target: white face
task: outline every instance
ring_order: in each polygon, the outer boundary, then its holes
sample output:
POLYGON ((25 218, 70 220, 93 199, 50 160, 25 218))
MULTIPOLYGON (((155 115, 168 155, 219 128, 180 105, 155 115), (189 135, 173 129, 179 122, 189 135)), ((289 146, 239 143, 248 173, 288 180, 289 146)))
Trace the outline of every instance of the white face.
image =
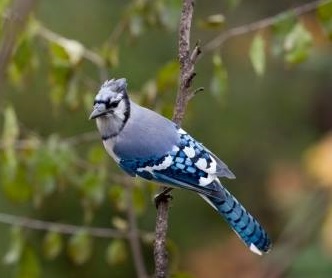
POLYGON ((90 119, 96 119, 98 128, 103 138, 114 136, 118 134, 122 129, 129 116, 129 102, 128 97, 126 93, 125 86, 126 85, 121 79, 114 81, 113 80, 105 82, 98 93, 95 98, 93 111, 90 116, 90 119), (118 83, 121 81, 120 86, 118 83))
POLYGON ((114 92, 106 88, 102 88, 98 93, 96 97, 95 98, 94 104, 93 111, 90 116, 90 119, 94 119, 99 117, 112 115, 116 114, 120 114, 118 110, 120 110, 120 112, 125 109, 124 105, 121 103, 125 103, 124 98, 126 97, 123 92, 114 92))

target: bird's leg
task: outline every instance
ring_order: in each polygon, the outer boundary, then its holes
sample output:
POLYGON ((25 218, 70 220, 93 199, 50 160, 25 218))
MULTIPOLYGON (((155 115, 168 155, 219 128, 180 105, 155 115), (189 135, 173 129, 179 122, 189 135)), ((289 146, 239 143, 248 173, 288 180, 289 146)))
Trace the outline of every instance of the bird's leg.
POLYGON ((154 201, 156 208, 158 208, 159 204, 164 201, 167 201, 173 198, 171 194, 170 193, 173 188, 168 187, 164 187, 162 191, 156 195, 155 194, 154 201))

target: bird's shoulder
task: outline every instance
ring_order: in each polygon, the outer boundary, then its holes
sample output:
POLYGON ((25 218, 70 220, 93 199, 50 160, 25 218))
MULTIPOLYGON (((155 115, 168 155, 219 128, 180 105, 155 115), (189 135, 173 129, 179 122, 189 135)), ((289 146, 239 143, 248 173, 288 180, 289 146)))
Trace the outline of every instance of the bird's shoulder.
POLYGON ((114 145, 113 150, 116 155, 123 159, 143 159, 153 157, 160 157, 166 154, 170 149, 171 151, 173 145, 178 145, 179 137, 177 130, 177 127, 173 122, 159 114, 149 109, 140 106, 131 101, 131 107, 130 116, 125 126, 119 135, 114 140, 114 145))

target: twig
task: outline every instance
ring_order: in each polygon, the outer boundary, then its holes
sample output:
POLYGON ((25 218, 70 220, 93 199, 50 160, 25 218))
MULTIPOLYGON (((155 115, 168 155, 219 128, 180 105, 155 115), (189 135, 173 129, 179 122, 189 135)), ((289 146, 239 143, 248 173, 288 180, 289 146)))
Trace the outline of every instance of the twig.
POLYGON ((127 217, 129 224, 129 229, 128 238, 133 257, 133 259, 138 278, 146 278, 148 277, 143 258, 142 251, 140 243, 140 238, 138 229, 136 216, 133 205, 133 197, 132 186, 128 184, 126 187, 127 201, 128 208, 127 209, 127 217))
MULTIPOLYGON (((97 140, 101 137, 100 136, 97 132, 86 132, 70 137, 61 139, 61 142, 68 144, 70 146, 74 146, 85 143, 89 143, 97 140)), ((24 150, 35 149, 40 148, 41 144, 43 144, 44 140, 40 139, 22 139, 16 141, 14 147, 17 150, 24 150)), ((0 141, 0 150, 4 149, 7 147, 5 143, 1 140, 0 141)))
POLYGON ((197 42, 191 54, 190 51, 190 33, 193 11, 194 0, 189 1, 184 1, 184 3, 180 22, 179 39, 179 49, 180 75, 180 81, 173 116, 173 121, 180 126, 185 113, 186 107, 189 101, 195 93, 191 91, 191 85, 194 78, 196 74, 194 71, 194 67, 196 62, 198 58, 201 53, 199 42, 197 42))
MULTIPOLYGON (((179 85, 173 117, 173 121, 178 125, 180 125, 184 116, 186 107, 193 94, 190 90, 192 81, 195 75, 194 68, 195 63, 200 53, 200 51, 198 43, 191 54, 190 51, 190 32, 194 7, 194 0, 183 0, 183 3, 179 29, 179 51, 178 55, 180 66, 180 78, 179 85)), ((168 222, 169 198, 161 198, 157 205, 157 211, 155 235, 154 253, 155 267, 155 278, 164 278, 168 276, 168 257, 166 247, 166 237, 168 226, 168 222)))
MULTIPOLYGON (((100 72, 100 79, 103 81, 107 79, 108 75, 105 61, 100 55, 93 51, 87 48, 80 43, 75 41, 80 47, 82 50, 82 57, 84 58, 92 63, 97 66, 100 72)), ((68 42, 71 42, 72 40, 66 38, 50 30, 45 27, 40 25, 37 30, 37 34, 41 37, 48 41, 54 42, 60 44, 64 44, 68 42)))
POLYGON ((19 34, 23 28, 26 22, 28 17, 34 6, 37 0, 14 0, 11 6, 7 12, 4 19, 2 40, 0 46, 0 85, 3 84, 3 80, 6 69, 9 62, 12 56, 14 49, 16 40, 19 34))
POLYGON ((49 231, 56 231, 62 234, 77 234, 83 229, 92 236, 102 238, 128 238, 128 232, 119 231, 114 229, 97 227, 80 226, 68 224, 59 223, 34 219, 25 217, 17 216, 12 215, 4 213, 0 213, 0 223, 19 226, 31 229, 49 231))
POLYGON ((83 143, 87 143, 100 139, 100 136, 98 132, 93 131, 91 132, 87 132, 64 139, 63 141, 67 143, 68 145, 73 146, 78 145, 83 143))
POLYGON ((280 21, 285 19, 285 17, 281 17, 286 14, 292 14, 295 16, 299 16, 305 13, 315 10, 319 6, 328 4, 332 2, 331 0, 324 0, 326 1, 319 0, 296 7, 292 9, 289 9, 270 17, 251 23, 229 29, 219 35, 207 43, 203 47, 203 53, 211 52, 220 47, 230 38, 242 35, 271 26, 276 23, 280 21))

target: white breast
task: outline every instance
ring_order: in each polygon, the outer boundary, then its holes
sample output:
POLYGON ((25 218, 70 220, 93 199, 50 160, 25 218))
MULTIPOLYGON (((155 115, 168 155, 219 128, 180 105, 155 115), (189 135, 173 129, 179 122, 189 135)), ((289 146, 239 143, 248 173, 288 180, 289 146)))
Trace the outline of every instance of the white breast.
POLYGON ((118 156, 116 156, 113 150, 114 144, 115 139, 116 141, 116 137, 114 138, 114 137, 106 140, 103 140, 103 144, 108 154, 118 163, 120 160, 118 156))

